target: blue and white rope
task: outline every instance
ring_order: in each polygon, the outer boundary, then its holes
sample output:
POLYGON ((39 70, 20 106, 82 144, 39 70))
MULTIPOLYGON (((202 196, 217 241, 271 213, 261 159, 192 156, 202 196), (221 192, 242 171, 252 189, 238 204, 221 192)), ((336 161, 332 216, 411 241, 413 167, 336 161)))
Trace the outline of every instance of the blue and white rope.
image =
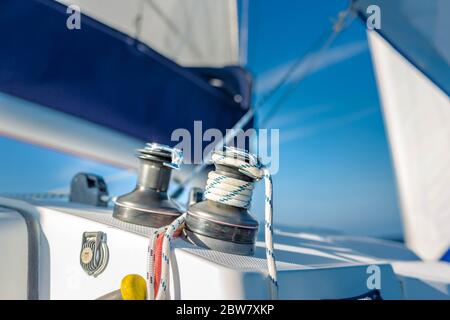
MULTIPOLYGON (((274 254, 273 237, 273 186, 271 176, 269 170, 260 166, 258 159, 247 154, 249 163, 237 157, 234 157, 225 151, 224 153, 214 153, 212 156, 212 161, 217 164, 235 167, 242 173, 256 180, 264 179, 265 183, 265 233, 266 255, 268 266, 268 275, 270 282, 270 295, 271 299, 278 299, 278 288, 276 262, 274 254)), ((206 199, 233 206, 249 209, 251 204, 252 194, 254 187, 254 183, 228 177, 213 171, 209 173, 206 189, 204 195, 206 199)))
POLYGON ((278 299, 278 288, 276 262, 274 253, 273 236, 273 186, 272 179, 270 173, 268 169, 264 168, 263 171, 263 175, 265 183, 265 233, 266 255, 267 262, 268 266, 268 270, 270 282, 270 293, 271 299, 275 300, 278 299))
POLYGON ((205 189, 204 196, 207 199, 229 205, 249 209, 251 202, 252 194, 254 186, 253 187, 253 182, 249 182, 236 179, 219 174, 212 170, 208 175, 207 185, 205 189))

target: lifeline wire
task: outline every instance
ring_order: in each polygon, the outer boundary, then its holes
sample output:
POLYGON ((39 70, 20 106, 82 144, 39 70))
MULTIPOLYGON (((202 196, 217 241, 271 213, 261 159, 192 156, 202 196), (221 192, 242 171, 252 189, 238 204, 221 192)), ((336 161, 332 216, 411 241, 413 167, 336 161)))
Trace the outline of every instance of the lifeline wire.
MULTIPOLYGON (((240 172, 255 180, 265 179, 265 233, 266 255, 268 267, 268 275, 270 282, 270 299, 278 299, 278 290, 277 273, 273 242, 273 202, 272 183, 271 176, 268 169, 261 167, 256 157, 249 157, 249 163, 235 157, 231 157, 226 153, 214 153, 212 157, 213 163, 237 167, 240 172)), ((204 197, 210 200, 225 204, 243 208, 250 208, 252 192, 254 183, 232 178, 213 172, 209 176, 204 197)), ((184 214, 169 225, 164 233, 163 243, 161 253, 161 276, 157 292, 156 299, 166 299, 169 285, 170 255, 170 247, 174 237, 174 233, 184 227, 186 214, 184 214)), ((154 298, 155 272, 153 262, 158 252, 155 252, 155 240, 159 234, 164 232, 160 229, 151 236, 149 247, 149 266, 148 287, 150 291, 148 295, 149 300, 154 298)))

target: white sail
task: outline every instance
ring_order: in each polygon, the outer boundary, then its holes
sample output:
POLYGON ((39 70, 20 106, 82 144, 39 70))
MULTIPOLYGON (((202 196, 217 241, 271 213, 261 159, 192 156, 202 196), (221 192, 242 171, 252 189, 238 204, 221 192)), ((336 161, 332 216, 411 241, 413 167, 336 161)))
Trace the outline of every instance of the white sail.
POLYGON ((237 64, 239 59, 237 6, 235 0, 134 0, 56 0, 66 5, 78 5, 82 13, 87 15, 120 31, 140 40, 159 52, 183 65, 196 66, 220 66, 237 64))
POLYGON ((376 32, 368 32, 374 64, 376 70, 377 80, 383 107, 384 116, 390 143, 399 189, 406 244, 424 259, 439 259, 450 248, 450 98, 413 65, 409 62, 376 32))

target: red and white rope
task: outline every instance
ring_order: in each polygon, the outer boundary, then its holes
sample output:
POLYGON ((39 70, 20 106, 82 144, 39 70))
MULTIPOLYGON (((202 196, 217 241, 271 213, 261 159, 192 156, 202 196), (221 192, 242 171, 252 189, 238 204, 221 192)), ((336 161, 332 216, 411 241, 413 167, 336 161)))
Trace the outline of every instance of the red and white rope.
MULTIPOLYGON (((272 299, 278 299, 278 287, 276 262, 274 254, 273 237, 273 188, 271 176, 269 170, 261 167, 257 158, 250 155, 246 162, 237 157, 233 157, 226 151, 222 153, 214 153, 212 157, 213 163, 236 167, 242 173, 253 179, 257 180, 264 179, 265 183, 265 234, 266 254, 268 269, 268 276, 270 283, 270 289, 269 294, 272 299)), ((152 234, 150 238, 149 249, 148 273, 147 277, 148 283, 148 299, 167 299, 168 295, 170 268, 170 251, 172 242, 184 227, 186 214, 183 214, 175 220, 166 228, 159 229, 152 234)), ((252 191, 254 187, 252 182, 245 181, 224 176, 216 172, 213 172, 208 175, 208 180, 205 193, 205 198, 214 201, 225 204, 248 209, 251 203, 252 191)))

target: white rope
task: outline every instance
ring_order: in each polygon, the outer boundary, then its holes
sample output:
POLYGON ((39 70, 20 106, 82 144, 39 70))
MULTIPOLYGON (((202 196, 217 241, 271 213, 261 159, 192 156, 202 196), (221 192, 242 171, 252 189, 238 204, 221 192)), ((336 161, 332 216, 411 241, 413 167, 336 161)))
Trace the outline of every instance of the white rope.
MULTIPOLYGON (((266 255, 268 266, 268 274, 270 282, 270 295, 271 299, 278 299, 278 288, 276 262, 274 254, 273 237, 273 188, 271 176, 269 170, 261 167, 256 157, 249 157, 249 163, 236 157, 227 156, 226 154, 214 153, 212 156, 212 161, 217 164, 230 166, 238 168, 240 172, 254 179, 258 180, 264 178, 265 182, 265 233, 266 255)), ((228 177, 215 172, 209 172, 206 190, 203 196, 207 199, 229 205, 248 209, 250 207, 254 183, 228 177)))
POLYGON ((150 235, 148 248, 147 271, 147 299, 150 300, 154 300, 155 298, 155 293, 154 289, 155 281, 154 264, 155 260, 155 251, 156 241, 158 237, 161 233, 165 232, 165 228, 160 228, 155 231, 150 235))
POLYGON ((210 200, 234 206, 248 209, 250 207, 253 187, 253 182, 242 181, 242 180, 232 178, 219 174, 212 170, 208 175, 207 185, 204 193, 204 197, 210 200))
POLYGON ((148 250, 147 273, 147 300, 163 300, 168 298, 167 293, 169 288, 170 274, 170 255, 171 245, 176 231, 181 230, 184 226, 186 214, 185 213, 172 222, 169 226, 158 229, 150 235, 148 250), (155 297, 155 284, 156 280, 155 275, 155 259, 157 252, 155 252, 157 240, 160 234, 164 235, 161 254, 161 270, 159 284, 157 291, 157 295, 155 297))
MULTIPOLYGON (((265 232, 266 254, 268 269, 268 275, 270 282, 270 295, 271 299, 278 299, 278 292, 277 273, 273 242, 273 189, 271 176, 269 170, 261 167, 256 157, 248 155, 248 162, 235 157, 231 157, 226 153, 214 153, 212 157, 213 163, 235 167, 242 173, 253 179, 258 180, 265 179, 265 232)), ((167 291, 168 293, 170 270, 170 251, 174 233, 184 227, 186 214, 185 213, 172 222, 167 228, 158 229, 150 236, 149 251, 148 272, 147 277, 148 299, 155 299, 159 300, 168 298, 167 291), (161 276, 156 298, 154 294, 154 288, 155 280, 154 276, 155 247, 157 239, 160 233, 164 233, 161 255, 161 276)), ((250 182, 238 179, 227 177, 216 172, 209 172, 206 190, 204 196, 207 199, 229 205, 249 209, 251 202, 252 192, 254 188, 254 182, 250 182)))
POLYGON ((276 262, 274 254, 273 235, 273 188, 272 179, 270 173, 268 169, 264 168, 263 172, 265 183, 265 234, 266 256, 268 266, 269 278, 271 282, 270 289, 270 293, 271 299, 275 300, 278 299, 278 288, 276 262))
POLYGON ((184 227, 185 221, 186 213, 185 213, 179 217, 172 222, 168 227, 164 234, 162 249, 161 277, 159 284, 156 300, 163 300, 167 299, 167 292, 169 288, 169 282, 170 258, 170 251, 174 233, 178 230, 180 230, 184 227))

